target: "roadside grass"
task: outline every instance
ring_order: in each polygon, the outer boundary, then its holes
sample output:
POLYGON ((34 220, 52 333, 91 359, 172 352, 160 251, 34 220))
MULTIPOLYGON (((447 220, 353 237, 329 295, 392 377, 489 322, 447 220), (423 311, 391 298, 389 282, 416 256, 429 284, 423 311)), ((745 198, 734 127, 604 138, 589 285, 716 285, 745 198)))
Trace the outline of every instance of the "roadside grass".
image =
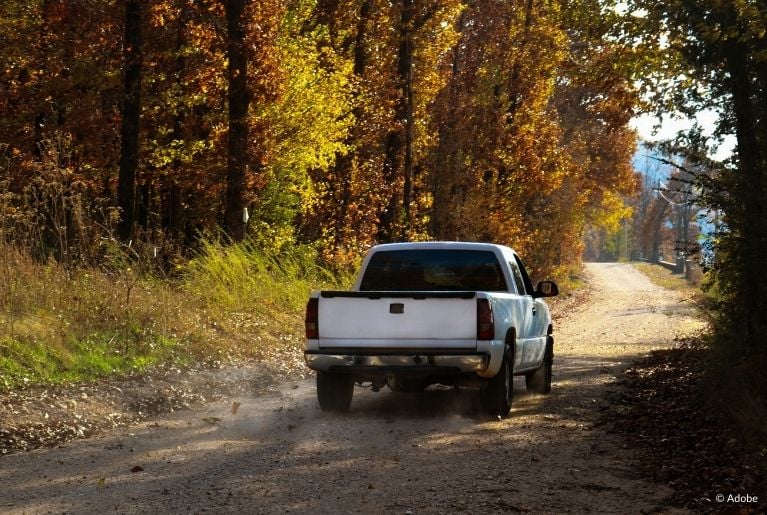
POLYGON ((704 288, 698 285, 693 285, 687 282, 684 275, 676 274, 661 265, 641 262, 631 262, 631 265, 650 280, 654 284, 675 291, 679 292, 685 296, 685 301, 691 302, 701 309, 702 314, 707 315, 712 302, 715 300, 716 294, 714 287, 704 288))
POLYGON ((651 263, 637 262, 631 262, 631 265, 643 274, 648 277, 653 284, 669 289, 677 291, 695 291, 700 289, 689 284, 686 280, 683 275, 675 274, 663 266, 651 263))
POLYGON ((559 288, 560 292, 566 295, 570 295, 571 293, 583 288, 587 285, 587 281, 584 275, 582 268, 560 267, 553 272, 552 276, 556 281, 559 288))
POLYGON ((582 269, 570 269, 566 270, 561 270, 557 273, 552 275, 556 280, 559 291, 559 295, 545 299, 547 304, 555 315, 563 314, 585 300, 590 293, 589 284, 584 274, 582 269))
POLYGON ((163 366, 217 365, 225 362, 285 355, 296 362, 303 331, 303 306, 311 289, 327 287, 344 288, 350 280, 346 275, 333 273, 318 265, 315 255, 310 248, 296 247, 283 255, 267 255, 250 242, 226 246, 211 240, 204 242, 198 254, 190 261, 176 266, 172 276, 166 276, 145 263, 120 259, 98 269, 66 267, 54 261, 37 262, 27 250, 0 243, 0 391, 32 385, 90 381, 109 375, 136 373, 163 366))

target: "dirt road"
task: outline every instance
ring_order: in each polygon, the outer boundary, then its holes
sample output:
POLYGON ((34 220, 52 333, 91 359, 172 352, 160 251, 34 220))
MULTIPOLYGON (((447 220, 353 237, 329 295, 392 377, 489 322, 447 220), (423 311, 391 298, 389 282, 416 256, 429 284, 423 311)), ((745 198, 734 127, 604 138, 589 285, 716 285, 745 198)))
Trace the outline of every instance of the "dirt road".
POLYGON ((250 398, 237 398, 164 417, 57 448, 0 457, 0 513, 128 513, 205 512, 394 513, 589 512, 635 513, 669 509, 664 502, 670 491, 637 475, 637 458, 618 436, 595 424, 608 402, 607 393, 620 388, 614 380, 631 361, 656 348, 672 346, 674 337, 699 330, 702 324, 676 293, 656 287, 627 264, 588 264, 593 290, 589 301, 555 322, 555 381, 551 396, 527 395, 522 381, 515 380, 515 405, 508 420, 485 420, 476 411, 476 390, 431 389, 423 394, 396 394, 385 389, 377 394, 357 387, 349 415, 332 416, 318 411, 312 379, 289 383, 250 398), (233 415, 232 400, 242 403, 233 415))

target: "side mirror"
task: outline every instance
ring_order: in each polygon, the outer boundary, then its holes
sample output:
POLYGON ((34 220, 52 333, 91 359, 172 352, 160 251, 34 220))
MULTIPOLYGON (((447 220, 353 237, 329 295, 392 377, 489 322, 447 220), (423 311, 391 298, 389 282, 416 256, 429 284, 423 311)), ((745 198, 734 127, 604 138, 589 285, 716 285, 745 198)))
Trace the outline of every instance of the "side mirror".
POLYGON ((551 297, 555 296, 559 294, 558 287, 554 281, 540 281, 537 285, 533 296, 536 298, 547 297, 551 297))

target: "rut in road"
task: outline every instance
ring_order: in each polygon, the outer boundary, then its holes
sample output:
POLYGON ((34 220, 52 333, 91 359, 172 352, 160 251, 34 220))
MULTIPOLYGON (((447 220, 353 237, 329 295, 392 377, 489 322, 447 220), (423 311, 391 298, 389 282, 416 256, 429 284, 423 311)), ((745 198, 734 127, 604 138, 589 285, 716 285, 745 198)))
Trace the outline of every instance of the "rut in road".
POLYGON ((592 293, 588 302, 555 321, 555 377, 551 396, 535 396, 525 393, 523 380, 516 378, 514 406, 508 420, 486 420, 477 412, 477 391, 434 388, 422 394, 374 393, 357 387, 350 413, 337 417, 319 411, 311 378, 243 399, 237 410, 231 410, 231 400, 176 414, 58 448, 0 457, 0 513, 142 513, 223 511, 257 513, 289 512, 318 513, 436 513, 455 512, 488 513, 501 511, 626 513, 669 509, 665 501, 671 491, 638 475, 637 458, 617 436, 594 424, 609 401, 608 393, 621 389, 614 381, 631 362, 653 349, 673 346, 673 338, 701 330, 703 324, 675 293, 655 286, 628 264, 587 264, 592 293))

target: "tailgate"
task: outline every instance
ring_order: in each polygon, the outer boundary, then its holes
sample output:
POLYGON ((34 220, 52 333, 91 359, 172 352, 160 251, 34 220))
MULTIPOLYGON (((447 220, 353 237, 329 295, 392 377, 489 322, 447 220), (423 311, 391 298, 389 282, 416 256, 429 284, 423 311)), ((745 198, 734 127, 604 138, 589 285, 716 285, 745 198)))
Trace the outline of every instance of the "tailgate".
POLYGON ((474 292, 322 292, 319 301, 319 347, 363 347, 476 348, 477 321, 477 303, 474 292))

